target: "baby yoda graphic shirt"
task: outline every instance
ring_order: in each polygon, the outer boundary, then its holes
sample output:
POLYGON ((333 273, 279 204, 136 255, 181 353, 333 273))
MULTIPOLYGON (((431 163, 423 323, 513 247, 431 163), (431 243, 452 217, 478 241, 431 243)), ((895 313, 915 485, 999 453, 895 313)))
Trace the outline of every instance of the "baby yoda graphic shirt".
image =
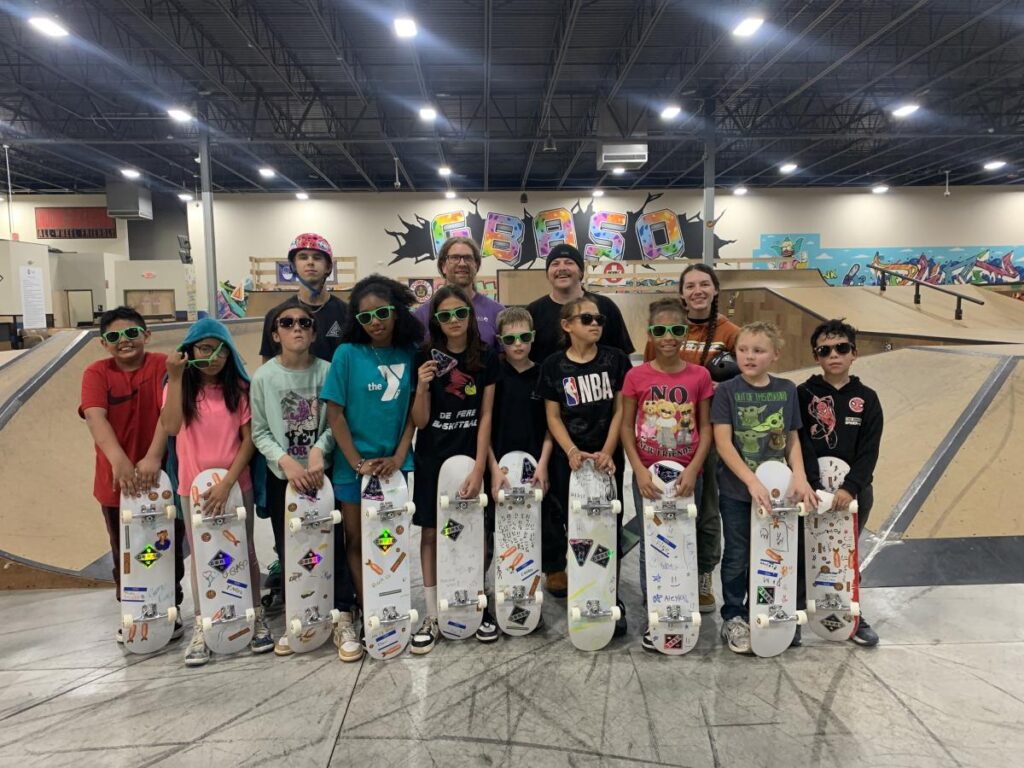
MULTIPOLYGON (((770 376, 768 386, 752 387, 742 376, 738 376, 719 385, 712 400, 711 417, 712 424, 729 424, 732 428, 732 443, 752 472, 764 461, 775 460, 786 463, 788 433, 801 428, 796 387, 790 380, 770 376)), ((718 477, 721 495, 749 502, 750 496, 745 486, 723 462, 718 463, 718 477)))

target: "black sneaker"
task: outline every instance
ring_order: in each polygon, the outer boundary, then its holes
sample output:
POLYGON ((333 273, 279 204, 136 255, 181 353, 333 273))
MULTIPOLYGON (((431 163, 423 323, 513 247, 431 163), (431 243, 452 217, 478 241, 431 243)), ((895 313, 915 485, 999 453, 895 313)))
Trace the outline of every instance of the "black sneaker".
POLYGON ((789 646, 790 648, 795 647, 800 647, 802 644, 802 630, 799 624, 795 628, 795 633, 793 638, 789 646))
POLYGON ((420 628, 412 637, 410 643, 410 652, 413 654, 424 654, 428 653, 432 650, 440 636, 440 634, 437 617, 431 616, 427 616, 422 623, 420 628))
POLYGON ((499 635, 499 631, 495 621, 489 610, 485 608, 481 624, 475 634, 476 639, 483 643, 490 643, 496 641, 499 635))
POLYGON ((654 644, 650 629, 647 629, 643 634, 641 643, 644 650, 649 651, 656 651, 656 648, 654 644))
POLYGON ((862 646, 869 647, 877 645, 879 641, 879 637, 862 615, 859 619, 858 628, 856 632, 850 639, 855 643, 862 646))
POLYGON ((620 612, 620 618, 615 623, 615 627, 613 635, 615 637, 621 637, 625 635, 627 630, 626 610, 624 604, 620 601, 616 601, 620 612))

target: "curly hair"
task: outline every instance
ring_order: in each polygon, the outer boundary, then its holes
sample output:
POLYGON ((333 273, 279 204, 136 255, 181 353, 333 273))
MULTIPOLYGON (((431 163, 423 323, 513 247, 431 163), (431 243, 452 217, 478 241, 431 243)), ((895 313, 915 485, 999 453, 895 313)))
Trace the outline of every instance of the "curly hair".
POLYGON ((350 293, 349 303, 350 311, 341 339, 342 343, 350 343, 367 345, 371 344, 371 339, 365 330, 356 319, 361 301, 368 296, 374 296, 395 307, 395 317, 391 343, 393 347, 418 346, 423 338, 423 328, 419 321, 413 316, 411 308, 416 305, 416 298, 408 287, 390 278, 374 273, 358 281, 350 293))

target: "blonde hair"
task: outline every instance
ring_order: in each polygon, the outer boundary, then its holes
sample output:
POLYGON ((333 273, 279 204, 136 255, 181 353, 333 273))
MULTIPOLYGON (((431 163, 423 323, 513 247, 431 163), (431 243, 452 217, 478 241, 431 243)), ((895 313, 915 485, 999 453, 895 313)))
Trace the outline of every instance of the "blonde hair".
POLYGON ((754 335, 763 335, 769 339, 773 347, 776 352, 781 352, 784 346, 784 340, 782 337, 780 329, 774 324, 770 322, 759 321, 743 324, 737 336, 737 342, 739 337, 745 334, 754 335))
POLYGON ((529 312, 525 307, 519 306, 510 306, 500 312, 496 319, 496 323, 498 334, 502 333, 507 326, 523 323, 531 330, 533 330, 533 319, 529 312))

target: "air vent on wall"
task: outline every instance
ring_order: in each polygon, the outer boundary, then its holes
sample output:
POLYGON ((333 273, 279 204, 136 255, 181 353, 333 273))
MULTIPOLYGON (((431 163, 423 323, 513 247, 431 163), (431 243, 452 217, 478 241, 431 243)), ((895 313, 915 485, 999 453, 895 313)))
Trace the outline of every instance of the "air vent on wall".
POLYGON ((601 144, 598 149, 597 168, 601 170, 608 170, 614 167, 621 167, 632 170, 637 169, 645 165, 648 159, 648 144, 601 144))

